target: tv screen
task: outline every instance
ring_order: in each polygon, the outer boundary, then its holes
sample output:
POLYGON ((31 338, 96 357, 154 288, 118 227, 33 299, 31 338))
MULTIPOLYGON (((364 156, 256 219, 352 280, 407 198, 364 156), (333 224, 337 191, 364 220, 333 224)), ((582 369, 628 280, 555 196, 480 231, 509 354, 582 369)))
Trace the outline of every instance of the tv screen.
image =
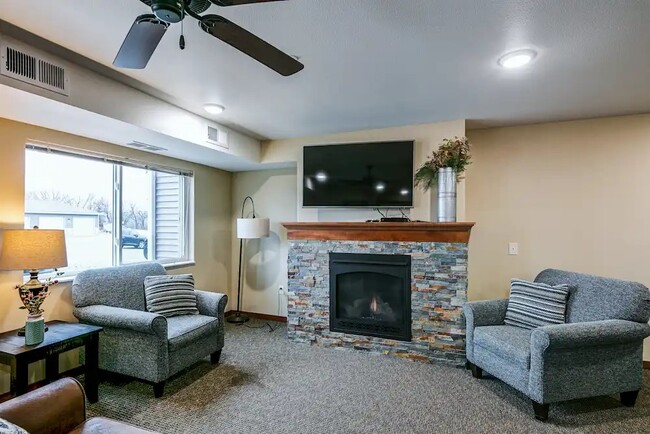
POLYGON ((412 207, 413 199, 413 141, 401 141, 336 145, 308 146, 304 147, 303 184, 303 207, 412 207))

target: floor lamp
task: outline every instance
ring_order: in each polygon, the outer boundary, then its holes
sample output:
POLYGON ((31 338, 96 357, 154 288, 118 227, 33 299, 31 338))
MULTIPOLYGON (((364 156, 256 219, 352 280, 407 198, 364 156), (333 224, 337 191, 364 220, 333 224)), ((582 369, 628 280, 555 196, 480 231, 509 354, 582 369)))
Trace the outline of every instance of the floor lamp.
POLYGON ((242 271, 243 265, 243 239, 259 239, 269 236, 270 228, 270 223, 268 218, 257 218, 255 212, 255 206, 252 197, 248 196, 244 200, 242 205, 241 218, 237 218, 237 236, 240 240, 239 251, 238 289, 237 298, 237 309, 235 314, 228 317, 227 321, 231 323, 242 324, 250 320, 248 316, 241 314, 242 271), (246 202, 250 200, 253 209, 251 218, 244 218, 244 211, 246 202))

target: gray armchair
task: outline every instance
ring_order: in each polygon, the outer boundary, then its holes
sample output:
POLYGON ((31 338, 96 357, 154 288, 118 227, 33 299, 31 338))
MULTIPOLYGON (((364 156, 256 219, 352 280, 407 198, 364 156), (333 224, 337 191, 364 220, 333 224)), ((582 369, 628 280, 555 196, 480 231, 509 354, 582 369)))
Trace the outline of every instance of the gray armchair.
POLYGON ((566 324, 545 326, 530 330, 504 324, 508 300, 470 302, 463 305, 467 324, 466 347, 468 366, 476 378, 481 378, 483 370, 525 394, 532 400, 536 419, 544 420, 548 419, 549 403, 602 395, 620 394, 622 405, 634 406, 638 393, 642 386, 643 339, 650 335, 650 290, 638 283, 550 269, 541 272, 534 281, 554 285, 565 283, 571 286, 567 307, 566 324))
POLYGON ((133 377, 153 384, 155 397, 160 397, 164 392, 165 380, 210 354, 212 363, 217 364, 224 344, 224 312, 227 301, 226 294, 196 291, 199 315, 183 315, 168 318, 145 311, 144 277, 167 274, 162 265, 155 263, 140 264, 90 270, 79 273, 75 278, 72 289, 74 313, 80 322, 105 327, 99 338, 99 369, 133 377))

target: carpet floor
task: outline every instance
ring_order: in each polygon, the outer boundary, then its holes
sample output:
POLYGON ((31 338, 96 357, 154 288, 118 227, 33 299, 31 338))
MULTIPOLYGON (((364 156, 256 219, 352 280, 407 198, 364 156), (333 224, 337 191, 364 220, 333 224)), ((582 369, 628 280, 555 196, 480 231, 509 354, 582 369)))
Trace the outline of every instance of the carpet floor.
MULTIPOLYGON (((311 433, 318 434, 341 433, 369 434, 390 433, 580 433, 617 434, 650 433, 650 372, 645 372, 644 382, 646 389, 641 392, 635 408, 622 407, 616 397, 601 397, 551 405, 550 420, 545 423, 534 420, 531 403, 525 396, 492 377, 476 380, 464 369, 414 362, 356 351, 322 348, 287 342, 285 326, 281 325, 271 334, 267 328, 257 329, 227 324, 226 343, 219 366, 214 366, 206 359, 169 381, 163 399, 154 399, 151 386, 126 379, 114 379, 100 383, 100 402, 89 406, 89 415, 109 417, 163 433, 275 434, 284 433, 311 433)), ((263 322, 253 321, 251 326, 263 326, 263 322)))

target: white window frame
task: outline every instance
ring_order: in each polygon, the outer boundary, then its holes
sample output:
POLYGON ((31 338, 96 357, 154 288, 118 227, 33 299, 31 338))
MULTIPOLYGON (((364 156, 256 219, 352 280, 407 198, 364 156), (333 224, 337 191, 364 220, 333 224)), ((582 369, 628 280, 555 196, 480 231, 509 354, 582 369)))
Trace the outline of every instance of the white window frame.
MULTIPOLYGON (((155 259, 155 200, 152 200, 152 218, 154 222, 151 229, 152 242, 148 248, 153 259, 142 262, 159 262, 167 269, 195 265, 194 258, 194 175, 193 171, 181 169, 105 154, 88 151, 70 147, 33 142, 26 144, 26 150, 45 152, 81 159, 88 159, 104 162, 113 166, 113 194, 112 251, 112 266, 127 265, 122 263, 122 248, 121 244, 122 232, 122 167, 132 167, 151 171, 175 174, 180 177, 180 203, 179 240, 182 256, 178 258, 155 259)), ((58 280, 62 281, 71 281, 75 276, 67 274, 58 280)), ((155 185, 152 185, 152 195, 155 195, 155 185)), ((83 270, 75 270, 76 273, 83 270)))

